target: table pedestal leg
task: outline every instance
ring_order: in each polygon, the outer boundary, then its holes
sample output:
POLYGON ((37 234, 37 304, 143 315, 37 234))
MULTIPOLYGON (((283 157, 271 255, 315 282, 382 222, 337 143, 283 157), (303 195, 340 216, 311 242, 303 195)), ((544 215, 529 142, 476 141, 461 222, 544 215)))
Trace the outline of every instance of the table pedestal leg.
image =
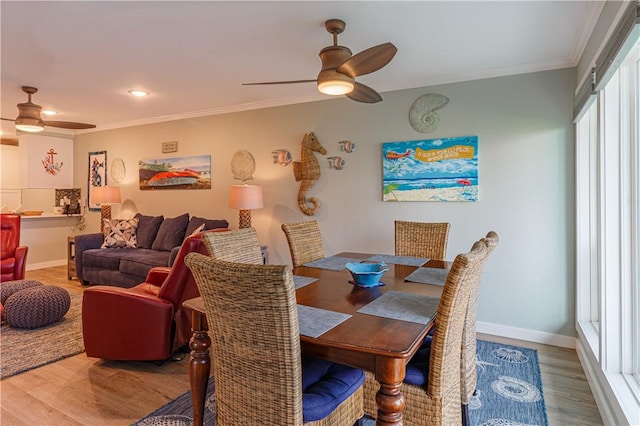
POLYGON ((210 362, 209 349, 211 345, 211 341, 208 335, 207 330, 206 322, 204 314, 194 311, 192 313, 192 327, 193 335, 190 341, 190 350, 191 348, 189 371, 193 409, 194 421, 194 426, 202 426, 204 414, 207 384, 210 371, 210 362))
POLYGON ((380 389, 376 395, 376 402, 378 406, 378 414, 376 422, 376 426, 398 425, 398 426, 402 425, 402 411, 405 405, 405 401, 400 391, 401 383, 390 385, 380 383, 380 389))
POLYGON ((376 360, 376 379, 381 386, 376 395, 376 401, 378 408, 378 413, 376 421, 376 426, 387 426, 391 425, 398 426, 402 426, 403 422, 403 416, 402 412, 405 406, 405 401, 401 391, 401 386, 406 372, 405 360, 401 359, 393 359, 384 358, 376 360))

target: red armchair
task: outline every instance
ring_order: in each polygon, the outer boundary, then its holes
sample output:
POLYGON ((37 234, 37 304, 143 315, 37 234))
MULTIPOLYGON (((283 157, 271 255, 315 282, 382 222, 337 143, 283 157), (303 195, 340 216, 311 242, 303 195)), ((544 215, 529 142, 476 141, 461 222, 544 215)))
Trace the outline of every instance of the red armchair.
MULTIPOLYGON (((131 288, 124 288, 100 285, 87 288, 83 294, 82 316, 84 345, 87 356, 111 360, 143 360, 147 361, 168 359, 176 350, 188 343, 191 336, 191 312, 182 308, 182 302, 200 295, 190 270, 184 263, 184 257, 191 252, 197 252, 208 255, 206 247, 201 241, 201 234, 188 237, 183 243, 172 267, 156 267, 149 271, 145 282, 131 288)), ((205 232, 229 231, 225 227, 205 232)))
POLYGON ((0 282, 14 280, 24 279, 28 246, 20 246, 20 231, 21 217, 16 214, 1 213, 0 218, 0 230, 1 238, 0 249, 1 255, 0 278, 0 282))

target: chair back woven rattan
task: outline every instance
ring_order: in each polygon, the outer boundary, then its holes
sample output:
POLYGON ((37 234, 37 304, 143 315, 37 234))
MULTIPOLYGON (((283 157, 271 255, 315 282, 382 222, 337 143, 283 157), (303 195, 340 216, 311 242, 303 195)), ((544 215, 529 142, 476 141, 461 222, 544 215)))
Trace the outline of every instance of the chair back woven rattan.
POLYGON ((395 255, 402 256, 422 257, 430 259, 445 260, 450 224, 446 223, 412 222, 395 220, 395 255))
MULTIPOLYGON (((403 413, 404 425, 458 425, 462 423, 461 408, 461 390, 460 386, 461 348, 465 315, 468 305, 470 291, 481 273, 483 264, 488 253, 486 245, 479 240, 473 246, 470 252, 459 254, 455 259, 446 279, 437 312, 430 354, 428 382, 426 388, 402 383, 401 390, 406 403, 403 413)), ((375 399, 379 386, 372 373, 366 373, 364 388, 365 413, 374 417, 378 414, 375 399)))
MULTIPOLYGON (((479 275, 471 288, 464 326, 462 346, 461 371, 461 397, 463 408, 463 415, 468 415, 468 407, 465 407, 473 396, 475 392, 477 384, 477 368, 476 364, 477 352, 477 337, 476 333, 477 311, 477 305, 480 287, 481 275, 479 275)), ((481 241, 486 245, 488 250, 485 262, 498 244, 499 240, 498 234, 493 231, 489 231, 481 241)), ((469 420, 467 418, 462 420, 469 420)))
POLYGON ((295 223, 282 224, 282 229, 286 236, 289 247, 293 265, 294 268, 325 257, 321 233, 317 220, 295 223))
POLYGON ((263 264, 262 252, 258 241, 256 229, 252 228, 245 228, 226 232, 211 232, 203 234, 202 239, 211 256, 215 259, 241 263, 256 264, 263 264))
MULTIPOLYGON (((302 396, 302 373, 298 318, 293 277, 290 267, 283 265, 261 265, 234 263, 214 259, 197 253, 187 256, 186 262, 193 273, 204 301, 212 342, 211 346, 213 374, 215 378, 216 410, 216 422, 217 426, 276 425, 303 425, 302 396)), ((309 424, 314 425, 352 425, 363 415, 361 387, 326 418, 309 424)))

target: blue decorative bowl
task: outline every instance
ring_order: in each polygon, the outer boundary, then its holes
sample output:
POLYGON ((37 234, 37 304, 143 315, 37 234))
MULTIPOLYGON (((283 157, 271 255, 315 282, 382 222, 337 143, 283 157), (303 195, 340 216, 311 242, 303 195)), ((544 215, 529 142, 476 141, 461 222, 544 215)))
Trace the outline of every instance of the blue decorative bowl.
POLYGON ((381 276, 389 269, 385 262, 373 263, 362 263, 352 262, 345 265, 351 274, 356 285, 363 287, 373 287, 379 285, 381 276))

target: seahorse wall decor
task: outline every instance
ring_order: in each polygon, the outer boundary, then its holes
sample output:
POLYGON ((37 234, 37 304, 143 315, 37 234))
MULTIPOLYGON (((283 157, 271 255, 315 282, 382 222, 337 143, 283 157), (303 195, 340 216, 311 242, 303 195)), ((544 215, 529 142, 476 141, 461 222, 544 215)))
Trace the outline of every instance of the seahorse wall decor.
POLYGON ((320 165, 314 154, 314 151, 326 156, 326 150, 320 143, 313 132, 306 134, 301 143, 301 161, 297 161, 293 162, 293 168, 295 179, 301 182, 298 194, 298 204, 300 209, 305 215, 310 216, 315 215, 320 205, 320 201, 314 197, 306 198, 307 193, 314 185, 321 176, 321 172, 320 165))

